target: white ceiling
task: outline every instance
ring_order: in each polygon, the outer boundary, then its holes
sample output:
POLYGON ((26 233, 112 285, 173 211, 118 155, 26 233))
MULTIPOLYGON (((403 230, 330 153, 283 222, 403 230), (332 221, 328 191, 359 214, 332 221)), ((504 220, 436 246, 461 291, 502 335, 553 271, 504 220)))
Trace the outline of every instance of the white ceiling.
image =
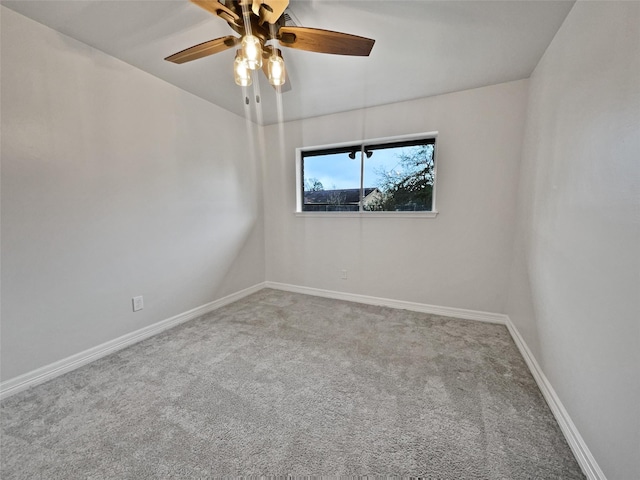
POLYGON ((282 48, 292 89, 281 96, 282 103, 263 77, 245 92, 234 83, 232 71, 234 49, 178 66, 163 60, 166 56, 196 44, 233 33, 225 22, 185 0, 1 0, 3 5, 80 41, 92 46, 241 116, 250 113, 254 121, 267 124, 413 99, 525 78, 530 75, 571 8, 575 0, 441 1, 356 0, 344 1, 312 0, 291 0, 290 9, 303 26, 328 29, 374 38, 376 42, 369 57, 352 57, 321 54, 282 48), (249 108, 245 104, 245 94, 252 99, 249 108), (256 93, 262 98, 259 106, 255 101, 256 93))

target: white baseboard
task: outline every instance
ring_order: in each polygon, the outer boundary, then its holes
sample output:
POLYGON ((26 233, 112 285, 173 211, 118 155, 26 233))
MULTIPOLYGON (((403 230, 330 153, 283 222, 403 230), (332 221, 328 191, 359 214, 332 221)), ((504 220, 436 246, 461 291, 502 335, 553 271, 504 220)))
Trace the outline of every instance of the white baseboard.
POLYGON ((321 289, 267 281, 264 285, 269 288, 298 293, 359 303, 407 310, 456 318, 506 325, 506 315, 451 307, 446 307, 370 296, 321 289))
POLYGON ((576 459, 586 476, 590 480, 606 480, 606 478, 596 461, 552 386, 546 377, 540 366, 517 329, 509 317, 506 315, 506 325, 516 345, 524 359, 563 433, 576 459))
POLYGON ((265 283, 260 283, 201 306, 122 336, 61 360, 0 383, 0 400, 78 368, 91 362, 148 338, 187 321, 194 319, 238 300, 265 288, 265 283))

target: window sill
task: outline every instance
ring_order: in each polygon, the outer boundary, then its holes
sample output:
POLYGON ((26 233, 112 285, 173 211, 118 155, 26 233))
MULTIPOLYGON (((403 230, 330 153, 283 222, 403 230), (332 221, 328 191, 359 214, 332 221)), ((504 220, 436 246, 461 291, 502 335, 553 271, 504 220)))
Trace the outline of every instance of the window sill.
POLYGON ((345 218, 435 218, 439 211, 424 211, 422 212, 295 212, 295 217, 345 218))

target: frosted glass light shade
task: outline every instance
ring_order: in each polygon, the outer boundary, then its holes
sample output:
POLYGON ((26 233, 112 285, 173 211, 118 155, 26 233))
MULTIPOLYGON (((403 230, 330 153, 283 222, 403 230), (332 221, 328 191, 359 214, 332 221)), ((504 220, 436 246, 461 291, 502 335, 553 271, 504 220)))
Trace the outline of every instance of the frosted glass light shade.
POLYGON ((268 75, 270 84, 274 86, 280 86, 284 84, 286 76, 285 73, 285 66, 284 61, 282 57, 278 55, 271 55, 268 59, 268 75))
POLYGON ((251 35, 245 35, 242 40, 241 44, 243 56, 247 63, 249 70, 255 70, 262 67, 262 46, 258 37, 251 35))
POLYGON ((247 62, 244 58, 242 53, 239 49, 236 53, 236 57, 234 61, 234 75, 235 83, 240 86, 250 86, 252 82, 250 70, 248 67, 247 62))

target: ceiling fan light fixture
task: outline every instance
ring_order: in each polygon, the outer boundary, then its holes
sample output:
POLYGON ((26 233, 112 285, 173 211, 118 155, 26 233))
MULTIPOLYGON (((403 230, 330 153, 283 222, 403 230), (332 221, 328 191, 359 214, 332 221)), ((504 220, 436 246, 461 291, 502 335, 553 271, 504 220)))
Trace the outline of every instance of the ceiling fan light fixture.
POLYGON ((252 80, 250 70, 241 50, 237 50, 236 55, 234 62, 234 75, 235 83, 240 86, 246 87, 252 85, 252 80))
POLYGON ((268 78, 271 85, 276 86, 282 86, 285 82, 286 75, 285 74, 285 64, 283 59, 279 52, 274 52, 274 54, 269 56, 268 59, 267 69, 268 71, 268 78))
POLYGON ((241 44, 242 50, 242 54, 247 63, 249 69, 254 70, 258 69, 262 67, 262 46, 259 38, 253 35, 245 35, 242 39, 241 44))
POLYGON ((238 46, 234 63, 234 78, 237 85, 246 87, 252 84, 252 70, 261 69, 278 94, 291 90, 291 83, 287 76, 281 52, 274 45, 300 50, 327 54, 357 56, 368 56, 376 40, 346 33, 299 26, 299 22, 291 23, 295 18, 288 9, 290 0, 189 0, 195 5, 224 20, 237 35, 229 35, 198 44, 180 51, 164 59, 177 65, 212 55, 238 46))

